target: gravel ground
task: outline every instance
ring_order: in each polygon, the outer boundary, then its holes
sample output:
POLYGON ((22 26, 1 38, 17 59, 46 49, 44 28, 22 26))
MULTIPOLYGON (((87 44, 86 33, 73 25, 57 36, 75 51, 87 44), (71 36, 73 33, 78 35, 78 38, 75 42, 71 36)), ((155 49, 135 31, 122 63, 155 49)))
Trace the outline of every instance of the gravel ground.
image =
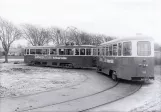
POLYGON ((27 66, 24 64, 14 64, 11 62, 9 63, 0 63, 0 97, 12 97, 16 96, 27 95, 39 92, 51 90, 55 89, 59 89, 65 87, 71 86, 80 83, 86 79, 85 75, 78 73, 77 72, 70 69, 49 68, 45 67, 41 67, 27 66))

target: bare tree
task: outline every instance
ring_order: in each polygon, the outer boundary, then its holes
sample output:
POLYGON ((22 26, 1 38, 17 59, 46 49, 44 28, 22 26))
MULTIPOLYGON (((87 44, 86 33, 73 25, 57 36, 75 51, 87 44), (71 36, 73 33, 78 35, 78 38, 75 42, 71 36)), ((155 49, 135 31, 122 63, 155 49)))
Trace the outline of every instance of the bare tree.
POLYGON ((50 30, 51 40, 52 38, 53 43, 57 45, 64 44, 65 44, 67 40, 66 36, 67 38, 67 34, 65 33, 68 33, 64 30, 59 28, 53 27, 51 27, 50 30))
POLYGON ((10 22, 1 18, 0 19, 0 41, 2 42, 2 46, 4 50, 5 54, 5 63, 8 63, 8 55, 10 47, 13 42, 21 37, 21 31, 10 22))
POLYGON ((51 37, 49 29, 45 29, 45 28, 38 27, 28 24, 27 24, 22 27, 24 27, 23 30, 23 36, 31 45, 36 46, 42 46, 49 43, 50 39, 50 35, 51 37))
POLYGON ((89 34, 85 32, 80 32, 79 36, 80 44, 83 45, 92 45, 92 37, 93 39, 92 35, 89 34))
POLYGON ((67 28, 69 29, 68 32, 69 34, 68 41, 73 42, 77 45, 80 45, 81 44, 80 39, 80 31, 75 27, 71 26, 67 28))

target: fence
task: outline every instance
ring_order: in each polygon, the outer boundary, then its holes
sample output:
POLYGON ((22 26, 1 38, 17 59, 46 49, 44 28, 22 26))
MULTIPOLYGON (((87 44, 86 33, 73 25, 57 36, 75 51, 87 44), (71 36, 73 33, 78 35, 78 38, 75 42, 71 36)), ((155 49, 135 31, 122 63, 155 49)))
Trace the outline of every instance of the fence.
POLYGON ((155 65, 161 65, 161 52, 159 51, 155 51, 155 65))

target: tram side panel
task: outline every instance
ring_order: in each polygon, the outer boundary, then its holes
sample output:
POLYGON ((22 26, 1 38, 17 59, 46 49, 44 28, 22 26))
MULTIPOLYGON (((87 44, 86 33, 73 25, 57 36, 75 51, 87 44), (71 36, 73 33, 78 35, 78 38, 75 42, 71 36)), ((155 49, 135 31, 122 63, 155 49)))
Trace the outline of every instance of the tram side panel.
POLYGON ((135 76, 136 72, 136 70, 133 64, 131 63, 133 63, 133 59, 126 58, 120 57, 98 57, 97 64, 98 64, 97 67, 99 67, 101 69, 101 73, 102 72, 109 75, 110 73, 110 71, 115 71, 117 76, 117 78, 125 79, 127 80, 131 80, 131 77, 134 76, 135 76))
POLYGON ((94 66, 95 62, 92 60, 94 60, 92 56, 55 56, 49 55, 51 56, 38 56, 35 58, 35 62, 40 62, 40 64, 43 64, 44 62, 44 65, 49 66, 60 66, 64 67, 62 66, 72 65, 72 67, 77 68, 92 67, 94 66))
POLYGON ((24 55, 24 63, 30 64, 31 62, 35 60, 35 56, 33 55, 24 55))
POLYGON ((122 79, 131 80, 143 80, 147 78, 150 79, 154 79, 154 62, 152 57, 147 58, 129 57, 98 57, 97 68, 101 69, 101 73, 102 72, 106 74, 110 74, 110 70, 115 71, 118 78, 122 79), (147 61, 144 61, 145 60, 147 61))
POLYGON ((134 62, 135 64, 134 59, 133 57, 118 57, 118 64, 117 69, 118 67, 117 72, 117 77, 120 78, 128 80, 131 80, 131 76, 132 77, 136 75, 136 68, 134 62))

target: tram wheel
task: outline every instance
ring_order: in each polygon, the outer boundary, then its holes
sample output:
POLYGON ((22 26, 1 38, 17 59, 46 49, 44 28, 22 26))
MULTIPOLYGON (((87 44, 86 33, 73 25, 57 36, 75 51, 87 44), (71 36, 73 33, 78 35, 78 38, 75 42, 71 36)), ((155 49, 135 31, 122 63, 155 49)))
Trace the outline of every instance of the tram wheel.
POLYGON ((101 69, 98 67, 97 66, 97 71, 98 73, 101 72, 101 69))
POLYGON ((73 65, 72 64, 68 64, 67 67, 69 68, 73 68, 73 65))
POLYGON ((112 78, 114 81, 118 81, 117 80, 116 72, 113 72, 112 74, 112 78))

